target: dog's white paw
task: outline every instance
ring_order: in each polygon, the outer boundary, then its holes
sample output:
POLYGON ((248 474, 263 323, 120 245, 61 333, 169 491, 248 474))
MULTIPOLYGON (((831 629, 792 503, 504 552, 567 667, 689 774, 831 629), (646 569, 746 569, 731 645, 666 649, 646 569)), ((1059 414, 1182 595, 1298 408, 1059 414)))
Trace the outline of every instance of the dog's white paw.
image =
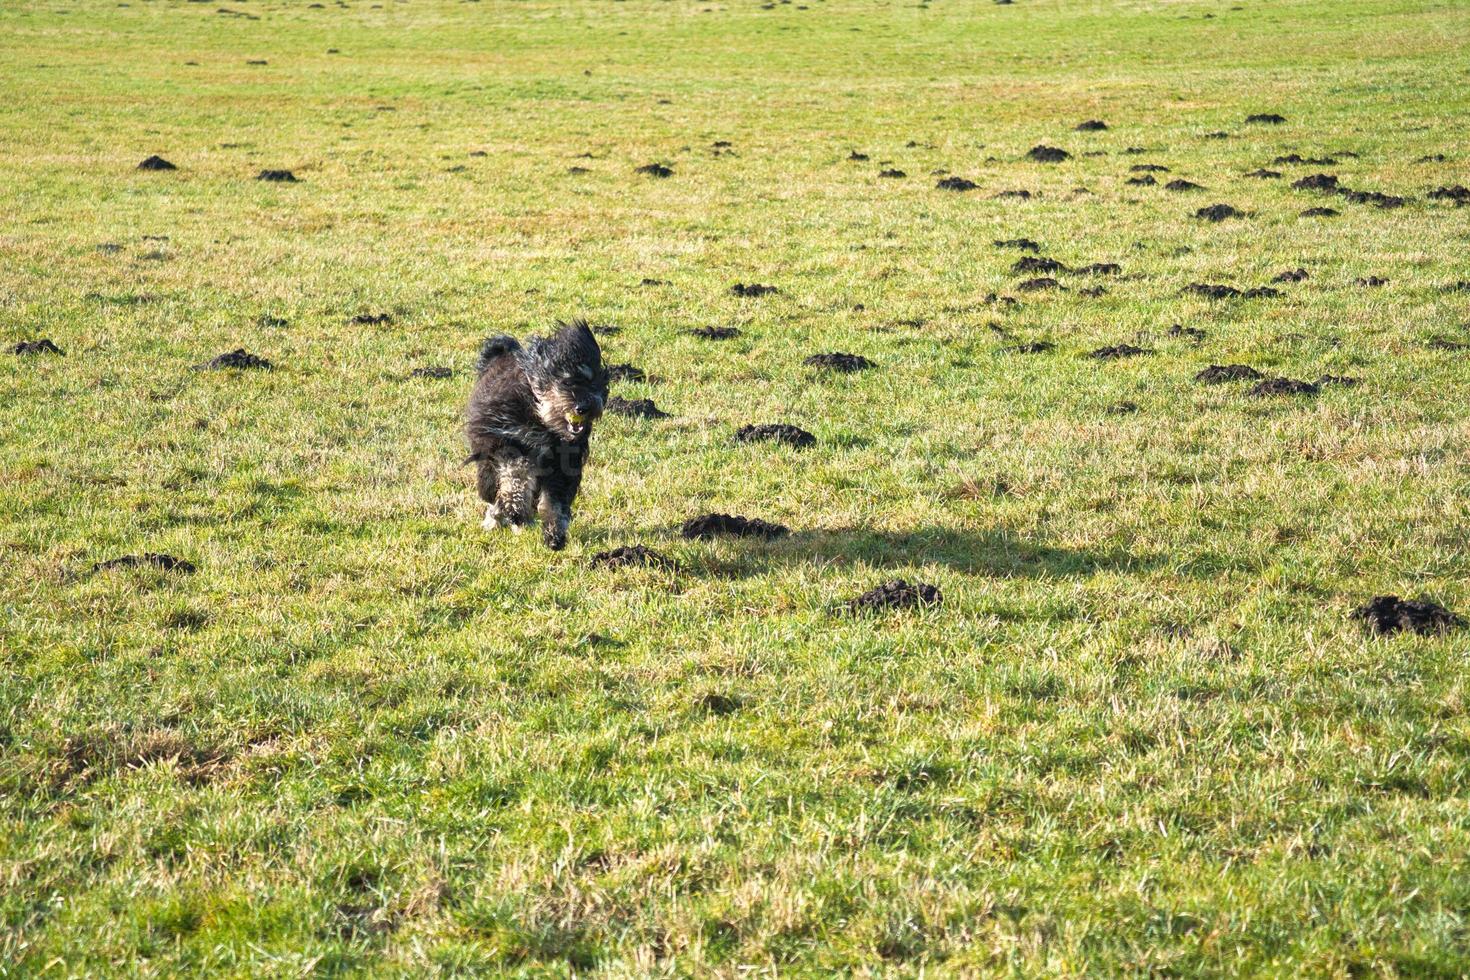
POLYGON ((492 504, 487 507, 485 516, 481 527, 486 530, 493 530, 505 526, 508 522, 502 519, 499 509, 496 505, 492 504))

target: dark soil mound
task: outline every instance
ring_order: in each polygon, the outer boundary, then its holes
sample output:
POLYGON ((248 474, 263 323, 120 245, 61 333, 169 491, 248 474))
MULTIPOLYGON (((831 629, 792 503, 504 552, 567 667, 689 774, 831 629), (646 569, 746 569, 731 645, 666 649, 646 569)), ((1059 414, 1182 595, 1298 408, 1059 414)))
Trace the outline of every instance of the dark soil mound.
POLYGON ((1470 202, 1470 189, 1460 185, 1456 185, 1447 187, 1443 186, 1430 191, 1427 196, 1433 200, 1452 200, 1459 206, 1470 202))
POLYGON ((596 553, 590 557, 590 564, 596 567, 610 568, 643 567, 661 568, 678 571, 680 567, 675 560, 643 545, 633 545, 620 547, 596 553))
POLYGON ((1343 188, 1340 192, 1343 198, 1353 203, 1366 204, 1371 204, 1384 209, 1392 209, 1402 207, 1407 203, 1407 199, 1399 196, 1389 195, 1374 191, 1356 191, 1343 188))
POLYGON ((1185 338, 1196 344, 1202 343, 1206 338, 1206 332, 1202 329, 1191 327, 1186 327, 1176 323, 1171 326, 1167 332, 1170 337, 1185 338))
POLYGON ((779 292, 778 287, 757 283, 746 284, 738 282, 731 287, 730 292, 736 296, 749 298, 762 296, 779 292))
POLYGON ((965 178, 954 176, 949 176, 939 180, 936 184, 936 189, 940 189, 959 192, 969 191, 977 188, 977 184, 965 178))
POLYGON ((1274 298, 1280 296, 1280 291, 1270 287, 1262 286, 1248 289, 1241 294, 1242 298, 1250 299, 1263 298, 1274 298))
POLYGON ((1018 239, 994 240, 993 243, 996 247, 1003 248, 1012 248, 1025 251, 1039 252, 1039 244, 1032 240, 1025 238, 1016 238, 1018 239))
POLYGON ((208 361, 195 365, 193 370, 254 369, 272 369, 273 365, 270 361, 248 352, 243 347, 235 350, 222 354, 208 361))
POLYGON ((1203 135, 1203 139, 1221 140, 1229 138, 1229 133, 1222 131, 1207 132, 1203 135))
POLYGON ((1062 288, 1060 283, 1056 279, 1049 277, 1041 277, 1023 281, 1016 287, 1018 291, 1028 292, 1062 288))
POLYGON ((153 566, 165 571, 176 571, 187 574, 197 572, 197 567, 189 561, 167 554, 150 552, 139 555, 126 555, 112 559, 95 563, 92 568, 94 572, 99 571, 153 566))
POLYGON ((1201 371, 1195 375, 1194 381, 1205 384, 1217 384, 1240 381, 1254 381, 1262 379, 1263 375, 1252 367, 1242 364, 1231 364, 1229 365, 1212 365, 1201 371))
POLYGON ((910 583, 900 578, 881 584, 846 603, 844 607, 849 613, 860 613, 939 606, 942 602, 942 593, 936 586, 923 583, 910 583))
POLYGON ((1150 349, 1142 348, 1127 344, 1119 345, 1102 347, 1090 352, 1087 357, 1097 360, 1109 360, 1129 358, 1155 353, 1150 349))
POLYGON ((43 354, 52 354, 65 356, 64 352, 48 338, 43 338, 35 341, 25 341, 17 343, 9 349, 12 354, 25 356, 43 354))
POLYGON ((1174 179, 1163 186, 1167 190, 1181 192, 1195 191, 1205 189, 1202 185, 1183 179, 1174 179))
POLYGON ((715 340, 731 339, 741 335, 741 331, 737 328, 731 327, 707 326, 705 327, 693 328, 688 331, 690 335, 704 339, 715 340))
POLYGON ((1115 263, 1093 263, 1074 270, 1078 275, 1118 275, 1122 273, 1121 266, 1115 263))
POLYGON ((1340 214, 1337 210, 1327 207, 1315 207, 1303 210, 1300 214, 1301 217, 1334 217, 1340 214))
POLYGON ((1246 123, 1270 124, 1275 125, 1286 123, 1286 120, 1283 116, 1273 113, 1263 113, 1259 114, 1252 114, 1245 119, 1246 123))
POLYGON ((648 175, 657 178, 667 178, 673 175, 674 171, 669 167, 661 163, 651 163, 635 168, 636 173, 648 175))
POLYGON ((1291 185, 1293 189, 1334 192, 1339 191, 1339 178, 1335 175, 1321 173, 1308 176, 1295 181, 1291 185))
POLYGON ((1075 127, 1075 130, 1081 132, 1104 131, 1108 129, 1107 125, 1104 121, 1095 119, 1083 121, 1075 127))
POLYGON ((1038 354, 1050 352, 1055 349, 1055 344, 1045 341, 1033 341, 1002 347, 1001 351, 1008 353, 1025 354, 1038 354))
POLYGON ((1084 287, 1078 291, 1078 295, 1089 298, 1097 298, 1107 294, 1107 290, 1100 286, 1084 287))
POLYGON ((645 277, 640 281, 640 286, 647 287, 665 286, 670 284, 669 281, 655 278, 649 278, 645 277))
POLYGON ((741 428, 735 433, 735 440, 743 443, 769 441, 781 443, 802 449, 816 444, 816 439, 814 435, 796 426, 783 423, 772 424, 748 425, 741 428))
POLYGON ((611 396, 606 403, 606 411, 622 416, 649 419, 667 418, 671 416, 657 408, 652 399, 625 399, 618 396, 611 396))
POLYGON ((1388 284, 1389 280, 1382 277, 1370 275, 1366 277, 1361 277, 1355 280, 1355 284, 1361 287, 1380 287, 1388 284))
POLYGON ((1184 292, 1213 299, 1221 299, 1236 298, 1241 296, 1241 292, 1233 286, 1218 284, 1192 283, 1185 287, 1184 292))
POLYGON ((1296 269, 1284 271, 1280 273, 1271 280, 1275 283, 1287 283, 1304 281, 1309 277, 1309 273, 1303 268, 1296 268, 1296 269))
POLYGON ((1358 386, 1361 382, 1360 378, 1349 376, 1341 376, 1328 374, 1324 374, 1314 381, 1320 387, 1337 387, 1350 388, 1358 386))
POLYGON ((609 364, 606 369, 610 381, 625 382, 642 382, 646 380, 646 376, 644 372, 630 363, 609 364))
POLYGON ((1155 164, 1147 163, 1133 165, 1129 167, 1130 172, 1139 173, 1165 173, 1171 169, 1166 166, 1155 164))
POLYGON ((1437 153, 1420 157, 1414 162, 1420 164, 1442 162, 1446 162, 1447 158, 1445 154, 1441 153, 1437 153))
POLYGON ((907 177, 906 172, 898 169, 884 169, 879 172, 878 176, 885 178, 903 178, 907 177))
POLYGON ((1259 169, 1246 173, 1245 176, 1263 179, 1278 179, 1282 177, 1282 173, 1264 168, 1259 169))
POLYGON ((873 362, 862 356, 843 352, 833 352, 814 355, 807 357, 803 362, 806 366, 846 373, 872 368, 876 366, 873 362))
POLYGON ((158 155, 151 155, 139 163, 135 169, 149 171, 171 171, 177 169, 176 165, 158 155))
POLYGON ((1283 164, 1325 166, 1337 165, 1339 160, 1329 157, 1304 157, 1296 153, 1274 157, 1273 164, 1279 165, 1283 164))
POLYGON ((1032 197, 1030 190, 1018 189, 1020 190, 1008 190, 999 192, 993 196, 993 199, 1019 199, 1026 200, 1032 197))
POLYGON ((1070 154, 1063 149, 1044 145, 1037 145, 1027 152, 1026 156, 1030 159, 1037 162, 1060 162, 1070 158, 1070 154))
POLYGON ((1406 631, 1422 635, 1442 634, 1465 625, 1465 620, 1429 599, 1404 600, 1395 595, 1382 595, 1355 609, 1351 616, 1362 621, 1374 632, 1385 635, 1406 631))
POLYGON ((353 316, 349 322, 356 325, 362 325, 366 326, 375 325, 385 325, 391 323, 393 319, 392 315, 385 312, 377 313, 363 313, 353 316))
POLYGON ((1148 174, 1139 176, 1128 179, 1126 183, 1130 185, 1141 186, 1153 186, 1157 184, 1157 180, 1152 176, 1148 174))
POLYGON ((1319 393, 1319 387, 1313 383, 1294 379, 1277 377, 1261 381, 1250 390, 1249 394, 1254 397, 1288 396, 1293 395, 1315 395, 1319 393))
POLYGON ((1066 267, 1058 261, 1047 257, 1033 256, 1025 256, 1012 265, 1012 274, 1027 274, 1065 271, 1066 267))
POLYGON ((290 170, 270 169, 260 170, 255 179, 262 181, 273 182, 298 182, 298 178, 290 170))
POLYGON ((850 161, 865 161, 869 160, 868 154, 859 152, 854 150, 850 152, 848 159, 850 161))
POLYGON ((1233 218, 1245 217, 1244 213, 1227 204, 1216 204, 1197 210, 1194 217, 1213 222, 1218 222, 1233 218))
POLYGON ((768 540, 784 536, 790 532, 785 526, 758 519, 752 519, 741 516, 716 513, 711 513, 687 520, 680 530, 685 539, 709 539, 722 535, 763 538, 768 540))
POLYGON ((414 369, 409 373, 409 378, 440 379, 446 379, 453 376, 453 372, 452 368, 444 366, 427 366, 414 369))

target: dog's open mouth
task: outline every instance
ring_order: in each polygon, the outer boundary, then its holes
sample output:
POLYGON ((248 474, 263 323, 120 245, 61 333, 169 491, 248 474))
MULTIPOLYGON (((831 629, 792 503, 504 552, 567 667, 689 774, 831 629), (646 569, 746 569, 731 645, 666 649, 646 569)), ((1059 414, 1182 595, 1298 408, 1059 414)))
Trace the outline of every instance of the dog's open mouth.
POLYGON ((586 431, 590 422, 589 418, 584 414, 576 412, 566 412, 565 419, 568 430, 574 435, 579 435, 586 431))

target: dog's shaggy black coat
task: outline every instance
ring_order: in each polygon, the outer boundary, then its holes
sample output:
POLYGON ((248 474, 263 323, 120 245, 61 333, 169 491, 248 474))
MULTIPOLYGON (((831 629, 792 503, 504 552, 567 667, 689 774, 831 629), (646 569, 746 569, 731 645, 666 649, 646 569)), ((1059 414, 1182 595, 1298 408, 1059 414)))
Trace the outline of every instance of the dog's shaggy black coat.
POLYGON ((555 551, 565 546, 573 502, 578 492, 588 454, 592 424, 601 416, 608 397, 608 377, 596 339, 584 320, 575 320, 547 338, 530 338, 524 346, 511 336, 499 335, 484 341, 477 364, 478 376, 467 409, 467 434, 472 455, 468 459, 478 465, 478 495, 488 504, 484 526, 520 529, 530 524, 538 511, 543 523, 543 541, 555 551))

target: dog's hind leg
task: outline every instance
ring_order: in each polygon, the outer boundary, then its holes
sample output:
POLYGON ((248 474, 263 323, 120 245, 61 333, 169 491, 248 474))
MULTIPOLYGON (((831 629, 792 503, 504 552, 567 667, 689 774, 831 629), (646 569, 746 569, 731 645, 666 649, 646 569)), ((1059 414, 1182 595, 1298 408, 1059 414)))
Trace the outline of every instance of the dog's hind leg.
MULTIPOLYGON (((509 526, 517 533, 532 521, 532 510, 536 489, 529 462, 523 458, 500 462, 498 471, 496 498, 490 509, 495 510, 495 522, 500 526, 509 526)), ((492 518, 487 511, 487 523, 492 518)))

